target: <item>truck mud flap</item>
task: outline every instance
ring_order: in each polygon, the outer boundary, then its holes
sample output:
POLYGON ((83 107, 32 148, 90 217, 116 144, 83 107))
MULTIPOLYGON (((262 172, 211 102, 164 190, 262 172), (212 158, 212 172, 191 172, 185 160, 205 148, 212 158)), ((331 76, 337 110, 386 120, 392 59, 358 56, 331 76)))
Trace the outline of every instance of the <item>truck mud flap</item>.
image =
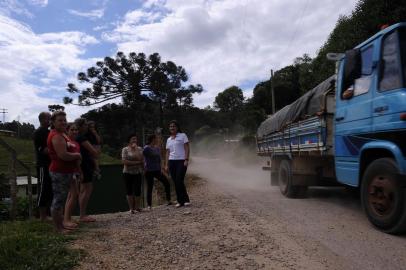
POLYGON ((342 186, 342 184, 338 182, 337 182, 335 178, 324 177, 320 177, 316 175, 293 174, 293 185, 300 186, 325 186, 327 187, 342 186))
POLYGON ((271 186, 277 186, 279 185, 278 176, 278 172, 276 171, 271 171, 271 186))
POLYGON ((296 186, 315 186, 319 183, 318 178, 316 175, 309 175, 297 174, 293 173, 292 182, 293 185, 296 186))

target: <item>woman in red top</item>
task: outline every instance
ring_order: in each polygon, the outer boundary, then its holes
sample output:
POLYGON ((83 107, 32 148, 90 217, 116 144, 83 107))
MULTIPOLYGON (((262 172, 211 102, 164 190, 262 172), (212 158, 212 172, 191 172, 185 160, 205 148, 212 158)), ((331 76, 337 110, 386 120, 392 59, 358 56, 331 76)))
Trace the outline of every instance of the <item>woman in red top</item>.
POLYGON ((67 124, 66 117, 66 113, 62 111, 55 111, 51 117, 51 122, 54 129, 51 130, 47 141, 51 162, 49 170, 52 181, 53 198, 51 208, 51 212, 56 231, 63 233, 67 232, 63 225, 63 209, 73 175, 76 169, 78 160, 81 160, 81 154, 75 152, 75 146, 67 136, 65 133, 67 124))
MULTIPOLYGON (((71 218, 72 213, 78 199, 78 193, 79 189, 78 186, 80 182, 81 173, 80 164, 80 159, 76 163, 76 169, 73 175, 72 181, 71 182, 69 191, 65 206, 64 216, 64 220, 63 224, 65 228, 69 229, 73 229, 77 227, 77 223, 72 221, 71 218)), ((78 135, 78 130, 77 126, 73 123, 69 123, 67 126, 67 134, 70 140, 69 144, 70 143, 74 144, 74 153, 80 153, 80 145, 74 140, 78 135)))

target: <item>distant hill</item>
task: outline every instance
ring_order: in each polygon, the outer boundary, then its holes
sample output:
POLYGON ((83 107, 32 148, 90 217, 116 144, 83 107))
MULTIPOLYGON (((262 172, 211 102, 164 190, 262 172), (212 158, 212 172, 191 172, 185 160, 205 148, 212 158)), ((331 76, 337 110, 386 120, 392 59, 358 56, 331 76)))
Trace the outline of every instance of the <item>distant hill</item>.
MULTIPOLYGON (((15 138, 14 137, 0 136, 0 138, 5 141, 17 151, 17 158, 32 168, 32 174, 34 175, 36 174, 35 169, 35 159, 33 142, 30 140, 15 138)), ((0 146, 0 174, 9 174, 10 158, 10 154, 3 148, 5 147, 0 146)), ((121 161, 106 154, 102 153, 100 159, 100 165, 120 164, 121 161)), ((17 175, 24 175, 27 173, 19 166, 17 166, 17 175)))

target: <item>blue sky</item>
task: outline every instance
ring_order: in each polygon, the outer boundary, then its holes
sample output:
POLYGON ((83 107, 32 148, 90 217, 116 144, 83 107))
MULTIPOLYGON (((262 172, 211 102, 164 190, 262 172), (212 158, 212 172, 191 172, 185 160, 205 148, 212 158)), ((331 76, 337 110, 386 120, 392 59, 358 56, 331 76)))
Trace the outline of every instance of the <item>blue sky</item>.
MULTIPOLYGON (((20 117, 21 121, 30 122, 37 125, 36 115, 50 104, 60 104, 68 82, 74 82, 77 73, 86 69, 105 56, 112 56, 118 51, 130 52, 159 53, 164 61, 171 60, 185 68, 192 84, 201 83, 206 91, 194 97, 195 104, 200 107, 211 105, 219 92, 232 85, 239 85, 247 98, 251 95, 253 86, 258 82, 269 78, 270 68, 276 70, 293 62, 294 58, 307 53, 314 56, 333 28, 339 16, 351 14, 357 0, 331 0, 293 0, 289 1, 279 0, 266 1, 260 0, 149 0, 145 1, 121 0, 0 0, 0 56, 3 60, 0 64, 0 108, 8 108, 7 120, 11 121, 20 117)), ((67 106, 68 117, 72 119, 92 108, 67 106)))

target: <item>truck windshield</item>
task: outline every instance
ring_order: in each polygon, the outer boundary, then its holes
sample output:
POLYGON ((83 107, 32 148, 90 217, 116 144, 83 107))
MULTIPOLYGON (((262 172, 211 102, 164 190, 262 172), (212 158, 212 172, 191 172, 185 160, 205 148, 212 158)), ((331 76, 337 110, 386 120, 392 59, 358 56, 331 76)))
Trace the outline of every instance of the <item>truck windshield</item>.
POLYGON ((405 87, 406 69, 406 31, 405 26, 397 30, 390 33, 384 36, 382 43, 382 49, 380 75, 379 89, 382 91, 397 89, 405 87))

